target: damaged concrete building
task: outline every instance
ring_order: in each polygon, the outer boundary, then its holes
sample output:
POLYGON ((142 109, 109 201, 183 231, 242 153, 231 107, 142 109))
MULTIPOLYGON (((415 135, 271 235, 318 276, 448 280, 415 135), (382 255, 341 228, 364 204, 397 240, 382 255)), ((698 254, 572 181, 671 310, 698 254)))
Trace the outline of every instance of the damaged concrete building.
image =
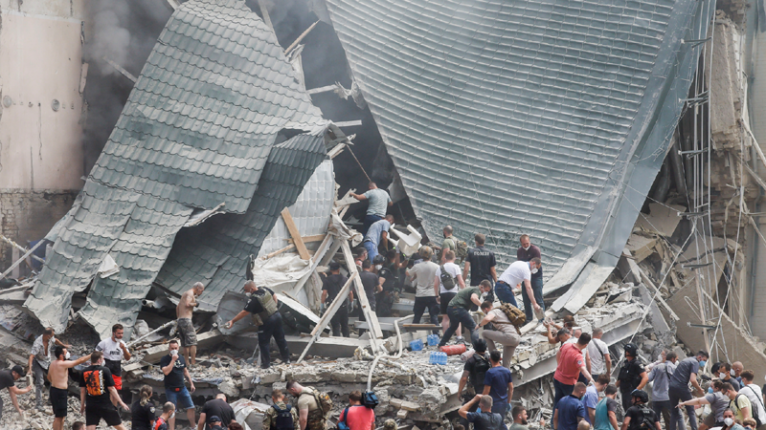
MULTIPOLYGON (((393 316, 377 318, 370 308, 352 258, 365 208, 348 194, 373 180, 390 192, 397 224, 391 242, 407 254, 422 244, 440 245, 442 227, 452 224, 456 236, 470 244, 475 233, 484 233, 502 268, 513 262, 520 235, 529 234, 542 251, 547 315, 555 319, 571 313, 584 331, 600 326, 617 362, 623 342, 639 342, 645 360, 654 360, 662 349, 710 351, 715 361, 744 361, 762 378, 766 375, 764 269, 758 264, 766 255, 760 208, 766 185, 766 124, 759 117, 765 99, 764 6, 759 0, 523 1, 479 1, 211 0, 167 1, 142 28, 140 10, 158 8, 138 1, 121 14, 120 0, 50 1, 46 7, 10 0, 1 3, 0 66, 3 88, 0 124, 0 214, 7 288, 0 290, 0 355, 7 364, 23 361, 31 339, 45 326, 78 340, 79 353, 85 353, 94 339, 107 337, 113 324, 122 322, 139 353, 124 367, 132 389, 141 383, 162 387, 156 364, 166 351, 178 296, 197 281, 206 285, 195 315, 204 367, 195 369, 199 402, 221 390, 237 401, 237 414, 255 430, 271 389, 293 378, 327 389, 338 399, 354 389, 374 389, 382 401, 378 414, 418 428, 449 426, 461 399, 456 387, 462 363, 452 356, 446 366, 429 365, 427 352, 407 351, 408 342, 425 338, 431 329, 410 325, 414 292, 404 281, 393 316), (254 364, 255 331, 247 321, 226 331, 220 324, 242 309, 242 284, 248 275, 277 292, 289 328, 288 343, 300 363, 263 370, 254 364), (343 264, 367 321, 352 320, 360 334, 347 339, 330 336, 326 327, 339 302, 320 314, 321 272, 333 258, 343 264), (102 57, 90 47, 109 18, 119 27, 140 28, 132 61, 102 57), (95 95, 105 86, 126 97, 117 103, 113 120, 97 113, 95 95), (101 129, 108 129, 89 163, 89 155, 101 129), (18 41, 34 34, 29 46, 18 41), (111 73, 89 74, 94 67, 111 73)), ((549 416, 556 347, 547 342, 544 326, 531 323, 522 329, 523 338, 511 365, 517 388, 515 397, 539 416, 549 416)), ((50 428, 41 415, 27 423, 34 428, 50 428)))

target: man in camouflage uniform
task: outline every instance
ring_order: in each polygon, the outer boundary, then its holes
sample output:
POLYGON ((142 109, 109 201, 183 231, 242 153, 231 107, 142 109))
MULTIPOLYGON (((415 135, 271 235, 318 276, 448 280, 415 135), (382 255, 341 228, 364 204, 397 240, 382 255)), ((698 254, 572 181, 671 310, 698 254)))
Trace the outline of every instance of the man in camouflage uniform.
MULTIPOLYGON (((272 396, 273 406, 268 409, 264 415, 262 430, 288 430, 286 429, 278 428, 277 424, 278 413, 276 408, 278 408, 282 411, 286 410, 288 406, 284 403, 284 395, 282 391, 278 389, 274 389, 272 392, 272 396)), ((289 411, 292 417, 293 430, 300 430, 300 426, 299 417, 295 407, 290 406, 289 411)))

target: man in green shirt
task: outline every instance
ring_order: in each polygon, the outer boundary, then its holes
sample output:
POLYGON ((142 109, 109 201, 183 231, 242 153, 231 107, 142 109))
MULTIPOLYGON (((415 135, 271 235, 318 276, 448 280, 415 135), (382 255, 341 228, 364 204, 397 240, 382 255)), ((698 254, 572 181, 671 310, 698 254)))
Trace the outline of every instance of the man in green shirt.
POLYGON ((513 423, 508 430, 528 430, 528 415, 526 409, 520 405, 515 405, 512 410, 512 415, 513 423))
POLYGON ((469 310, 472 304, 479 306, 481 305, 481 298, 482 294, 488 293, 492 287, 490 281, 483 280, 478 287, 467 287, 458 292, 455 296, 449 303, 447 309, 447 314, 449 318, 450 326, 445 332, 439 344, 439 347, 446 345, 461 323, 465 329, 468 329, 471 335, 471 340, 474 344, 478 339, 475 322, 471 316, 469 310))
POLYGON ((457 244, 455 239, 453 235, 453 230, 452 226, 448 225, 443 228, 444 241, 443 239, 440 261, 442 265, 446 263, 446 253, 451 250, 457 254, 457 244))

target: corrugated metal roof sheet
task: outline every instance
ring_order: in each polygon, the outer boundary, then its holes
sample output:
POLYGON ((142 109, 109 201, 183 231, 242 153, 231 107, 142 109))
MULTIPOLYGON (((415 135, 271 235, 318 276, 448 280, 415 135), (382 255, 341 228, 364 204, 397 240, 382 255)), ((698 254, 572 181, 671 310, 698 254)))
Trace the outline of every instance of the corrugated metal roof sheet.
POLYGON ((527 232, 542 249, 548 288, 570 284, 590 259, 606 266, 615 264, 646 195, 661 164, 695 70, 700 47, 682 43, 682 39, 701 39, 711 15, 708 2, 689 0, 580 1, 576 0, 368 0, 326 0, 332 22, 346 52, 355 81, 359 84, 414 207, 431 239, 441 237, 441 227, 451 223, 459 237, 471 242, 474 233, 483 232, 503 263, 513 262, 520 235, 527 232))
MULTIPOLYGON (((146 295, 174 243, 174 238, 195 208, 211 209, 224 202, 223 211, 245 213, 259 186, 265 186, 264 192, 292 195, 294 187, 301 187, 325 153, 321 128, 327 123, 298 84, 293 69, 286 60, 273 32, 240 0, 195 0, 184 3, 170 18, 135 85, 121 115, 78 200, 66 218, 55 227, 53 249, 25 306, 45 324, 60 332, 66 327, 73 293, 85 290, 108 253, 120 267, 120 273, 93 282, 81 316, 101 334, 108 334, 112 324, 119 322, 131 328, 142 298, 146 295), (312 135, 300 135, 280 145, 273 157, 282 157, 278 163, 294 170, 281 173, 288 176, 276 184, 273 175, 261 179, 279 132, 284 128, 312 131, 312 135)), ((273 224, 273 208, 261 208, 245 220, 258 230, 273 224)), ((225 248, 218 253, 203 249, 194 250, 213 264, 225 263, 231 250, 225 248)), ((270 199, 275 206, 285 199, 270 199)))
MULTIPOLYGON (((193 283, 201 282, 207 286, 199 300, 202 310, 215 310, 216 305, 227 291, 242 289, 249 255, 258 255, 264 240, 274 228, 283 209, 294 204, 319 165, 327 159, 323 136, 300 135, 274 146, 246 214, 227 214, 216 216, 201 226, 184 230, 179 234, 171 253, 156 280, 158 284, 176 293, 181 293, 190 288, 193 283)), ((328 200, 318 201, 328 216, 334 199, 330 198, 330 208, 324 208, 328 200)), ((324 225, 323 232, 327 229, 328 219, 324 225)), ((334 183, 331 196, 334 196, 334 183)))

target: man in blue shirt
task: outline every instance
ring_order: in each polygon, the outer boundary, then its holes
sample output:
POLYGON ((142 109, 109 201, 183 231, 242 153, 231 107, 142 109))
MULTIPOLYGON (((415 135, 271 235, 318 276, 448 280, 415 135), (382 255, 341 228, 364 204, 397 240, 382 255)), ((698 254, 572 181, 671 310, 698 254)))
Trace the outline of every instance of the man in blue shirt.
MULTIPOLYGON (((492 351, 490 354, 490 360, 492 367, 485 373, 483 394, 491 396, 493 401, 492 412, 497 413, 504 418, 509 408, 513 393, 513 385, 511 371, 507 368, 502 366, 502 358, 499 351, 492 351)), ((501 428, 506 430, 507 428, 503 420, 501 428)))
POLYGON ((499 430, 504 424, 503 415, 496 413, 490 411, 493 409, 493 399, 491 396, 478 394, 470 401, 461 407, 458 412, 461 417, 470 423, 474 423, 474 430, 499 430), (476 412, 469 412, 478 401, 479 408, 476 412))
POLYGON ((364 238, 363 246, 364 246, 368 253, 368 257, 372 263, 376 257, 379 253, 378 250, 381 243, 383 244, 385 249, 388 250, 388 232, 391 226, 394 223, 394 219, 393 215, 386 215, 385 219, 377 221, 370 226, 364 238))
POLYGON ((585 383, 577 382, 574 386, 572 394, 561 398, 556 405, 553 418, 553 428, 557 430, 577 430, 579 422, 587 418, 587 413, 580 399, 584 396, 586 389, 585 383))

